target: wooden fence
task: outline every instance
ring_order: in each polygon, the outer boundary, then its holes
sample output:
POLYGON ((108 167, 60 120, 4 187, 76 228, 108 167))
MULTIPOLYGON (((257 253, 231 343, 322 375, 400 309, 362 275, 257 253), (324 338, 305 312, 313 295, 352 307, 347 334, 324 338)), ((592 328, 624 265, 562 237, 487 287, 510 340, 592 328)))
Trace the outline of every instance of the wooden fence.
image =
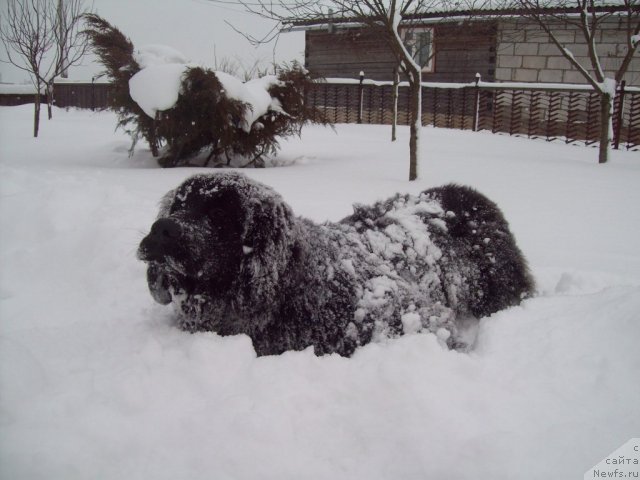
POLYGON ((54 90, 54 101, 56 106, 63 108, 72 107, 94 109, 105 109, 109 107, 112 88, 110 84, 106 83, 60 83, 55 85, 54 90))
MULTIPOLYGON (((92 109, 105 109, 109 107, 110 99, 112 88, 110 84, 106 83, 58 83, 54 85, 54 104, 59 107, 64 108, 70 107, 92 109)), ((34 94, 20 93, 5 93, 0 95, 0 106, 12 106, 26 104, 34 102, 34 94)), ((41 101, 46 103, 46 96, 41 94, 41 101)))
MULTIPOLYGON (((467 84, 423 83, 422 124, 437 127, 472 130, 485 130, 548 140, 559 140, 567 143, 582 142, 588 145, 599 142, 600 120, 599 116, 600 98, 586 85, 555 85, 542 88, 539 84, 535 85, 500 83, 476 82, 467 84)), ((334 79, 324 82, 317 82, 307 96, 308 103, 316 107, 333 123, 391 124, 393 115, 393 88, 390 82, 380 82, 334 79)), ((617 93, 614 104, 614 148, 625 148, 629 150, 640 150, 640 88, 626 88, 623 83, 617 93)), ((55 85, 55 104, 63 108, 70 107, 100 109, 108 108, 112 86, 104 83, 63 83, 55 85)), ((409 124, 409 94, 405 84, 400 85, 398 103, 398 125, 409 124)), ((0 95, 0 105, 13 105, 33 102, 33 95, 0 95)))
MULTIPOLYGON (((475 82, 468 84, 424 83, 422 94, 422 123, 426 126, 471 130, 485 130, 548 140, 560 140, 567 143, 582 142, 588 145, 599 142, 600 124, 600 98, 590 87, 581 85, 556 85, 548 86, 519 84, 475 82)), ((308 95, 308 102, 317 108, 333 123, 352 123, 391 124, 393 116, 393 86, 388 82, 362 82, 336 79, 317 83, 308 95)), ((614 148, 640 150, 640 88, 627 88, 622 84, 615 97, 614 126, 614 148)), ((406 126, 409 122, 409 99, 407 84, 401 84, 398 94, 398 124, 406 126)))

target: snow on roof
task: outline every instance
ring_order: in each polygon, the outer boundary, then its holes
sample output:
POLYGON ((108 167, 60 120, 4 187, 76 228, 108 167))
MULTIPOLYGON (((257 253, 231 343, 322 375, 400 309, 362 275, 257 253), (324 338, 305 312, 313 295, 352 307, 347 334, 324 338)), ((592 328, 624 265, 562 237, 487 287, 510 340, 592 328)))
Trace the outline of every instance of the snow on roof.
MULTIPOLYGON (((487 0, 480 5, 470 2, 459 2, 452 6, 448 3, 436 3, 433 7, 423 9, 415 13, 404 16, 401 23, 417 22, 428 23, 446 21, 458 21, 462 18, 471 19, 480 19, 488 17, 523 16, 526 10, 516 4, 502 0, 487 0)), ((359 17, 319 15, 318 17, 301 19, 291 18, 284 22, 286 31, 314 30, 328 27, 353 28, 365 26, 365 19, 359 17)), ((560 0, 541 0, 540 5, 543 12, 548 14, 565 13, 578 13, 580 9, 575 5, 569 4, 560 0)), ((594 4, 596 11, 613 12, 626 12, 624 0, 595 0, 594 4)))
POLYGON ((0 94, 11 95, 34 95, 36 92, 36 87, 30 84, 10 84, 0 83, 0 94))
POLYGON ((93 80, 81 79, 72 79, 68 78, 56 77, 54 82, 56 85, 63 84, 67 85, 80 84, 84 85, 93 83, 94 84, 111 84, 111 80, 105 75, 103 76, 93 77, 93 80))

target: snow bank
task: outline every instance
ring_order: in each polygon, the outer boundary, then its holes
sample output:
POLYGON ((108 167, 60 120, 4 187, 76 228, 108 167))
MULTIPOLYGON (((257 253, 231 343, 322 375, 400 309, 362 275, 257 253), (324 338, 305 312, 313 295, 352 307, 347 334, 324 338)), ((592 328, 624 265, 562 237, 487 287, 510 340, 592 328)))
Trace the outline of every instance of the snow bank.
POLYGON ((157 169, 149 153, 141 150, 128 159, 129 137, 113 130, 114 114, 56 110, 53 121, 44 123, 37 142, 30 137, 32 106, 0 107, 0 401, 0 477, 61 479, 184 478, 373 479, 423 478, 519 480, 581 478, 583 473, 640 431, 639 385, 640 229, 637 207, 640 203, 640 160, 637 152, 613 151, 611 164, 598 166, 596 149, 482 133, 423 129, 422 181, 407 183, 408 128, 399 127, 399 141, 390 143, 388 126, 338 125, 336 130, 306 127, 302 138, 285 141, 279 158, 289 167, 251 170, 247 174, 276 188, 298 213, 316 220, 337 220, 349 214, 353 202, 370 203, 399 191, 413 193, 450 181, 472 185, 495 200, 503 210, 537 278, 541 294, 519 306, 480 321, 477 347, 470 355, 447 351, 432 334, 417 334, 360 349, 353 358, 315 357, 309 350, 256 359, 248 338, 184 333, 173 326, 170 311, 154 303, 146 289, 144 264, 134 259, 137 245, 155 217, 159 197, 198 169, 157 169))

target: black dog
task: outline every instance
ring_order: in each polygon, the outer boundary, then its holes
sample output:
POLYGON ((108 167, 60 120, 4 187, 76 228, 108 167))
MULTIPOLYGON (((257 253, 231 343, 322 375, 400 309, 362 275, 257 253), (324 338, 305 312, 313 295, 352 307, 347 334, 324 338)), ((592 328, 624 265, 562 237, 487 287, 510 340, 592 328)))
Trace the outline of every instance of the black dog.
POLYGON ((336 353, 349 357, 356 347, 377 339, 425 329, 435 332, 453 348, 463 347, 457 324, 468 317, 480 318, 518 303, 533 292, 534 285, 525 261, 497 205, 471 188, 450 185, 425 191, 418 196, 399 195, 370 206, 356 206, 354 214, 337 223, 319 225, 294 215, 282 198, 270 188, 238 173, 195 175, 164 197, 158 219, 139 246, 138 257, 148 263, 148 284, 155 301, 175 304, 181 326, 188 331, 207 330, 223 335, 248 334, 258 355, 269 355, 313 346, 316 354, 336 353))

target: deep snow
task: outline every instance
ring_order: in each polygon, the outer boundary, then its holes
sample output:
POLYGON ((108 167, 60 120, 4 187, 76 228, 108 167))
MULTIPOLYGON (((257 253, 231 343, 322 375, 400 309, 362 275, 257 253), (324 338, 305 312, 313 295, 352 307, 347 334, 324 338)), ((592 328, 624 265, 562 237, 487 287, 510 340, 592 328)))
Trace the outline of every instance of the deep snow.
POLYGON ((246 170, 247 174, 276 188, 298 213, 318 221, 337 220, 350 213, 352 202, 369 203, 397 192, 414 193, 450 181, 469 184, 492 198, 503 210, 538 282, 539 296, 481 321, 476 349, 468 354, 447 351, 432 334, 418 334, 361 348, 351 359, 314 356, 310 350, 256 359, 248 338, 185 333, 172 326, 170 310, 154 303, 146 289, 145 265, 135 259, 136 246, 154 219, 160 196, 199 169, 159 169, 143 147, 128 159, 129 138, 113 129, 117 120, 113 114, 56 110, 52 122, 44 119, 39 140, 30 138, 31 106, 0 107, 0 478, 100 479, 409 478, 488 479, 581 478, 584 472, 640 431, 640 251, 640 153, 613 152, 611 164, 597 165, 596 149, 480 133, 424 128, 420 181, 408 183, 408 129, 401 127, 399 141, 391 144, 389 126, 340 125, 335 129, 306 127, 302 138, 284 141, 277 168, 246 170))

